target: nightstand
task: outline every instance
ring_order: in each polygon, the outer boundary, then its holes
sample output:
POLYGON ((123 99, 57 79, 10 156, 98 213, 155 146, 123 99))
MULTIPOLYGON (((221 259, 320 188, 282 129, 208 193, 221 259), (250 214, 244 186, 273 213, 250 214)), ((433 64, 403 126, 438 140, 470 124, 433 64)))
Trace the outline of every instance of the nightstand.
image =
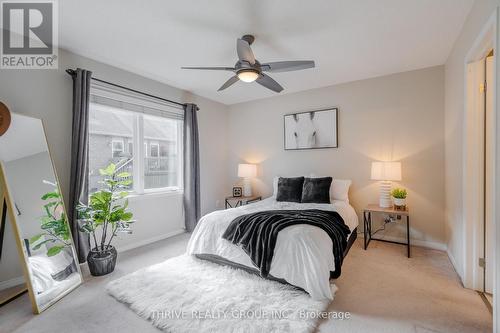
POLYGON ((366 250, 371 240, 386 242, 396 244, 407 245, 407 255, 410 259, 410 219, 408 207, 404 210, 397 210, 393 207, 387 208, 382 208, 375 204, 370 204, 365 208, 363 213, 364 227, 364 249, 366 250), (406 231, 407 241, 406 243, 376 238, 372 238, 372 214, 383 214, 395 216, 400 217, 406 217, 406 231))
POLYGON ((225 207, 226 209, 231 208, 235 208, 244 205, 252 203, 258 201, 259 201, 263 198, 260 196, 250 196, 244 197, 246 196, 236 197, 231 196, 225 198, 225 207))

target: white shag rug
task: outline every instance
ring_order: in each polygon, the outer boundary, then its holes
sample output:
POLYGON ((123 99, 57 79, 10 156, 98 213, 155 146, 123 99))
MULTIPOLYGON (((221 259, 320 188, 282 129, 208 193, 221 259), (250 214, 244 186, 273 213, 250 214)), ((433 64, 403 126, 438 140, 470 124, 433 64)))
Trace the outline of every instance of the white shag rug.
MULTIPOLYGON (((195 333, 216 332, 310 332, 314 330, 319 319, 329 304, 328 300, 315 301, 306 293, 291 286, 264 279, 241 270, 223 266, 202 260, 187 255, 183 255, 143 269, 110 282, 106 288, 108 293, 120 301, 129 305, 132 310, 142 317, 151 321, 153 325, 166 332, 178 333, 191 332, 195 333)), ((332 284, 333 292, 336 287, 332 284)))

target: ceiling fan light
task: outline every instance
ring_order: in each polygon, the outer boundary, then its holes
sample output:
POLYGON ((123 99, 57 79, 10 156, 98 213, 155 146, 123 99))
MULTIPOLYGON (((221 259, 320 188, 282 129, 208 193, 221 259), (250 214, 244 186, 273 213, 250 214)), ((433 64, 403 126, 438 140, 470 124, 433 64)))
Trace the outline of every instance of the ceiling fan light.
POLYGON ((237 75, 240 80, 244 82, 252 82, 256 80, 259 77, 259 73, 257 71, 251 70, 244 70, 239 72, 238 71, 237 75))

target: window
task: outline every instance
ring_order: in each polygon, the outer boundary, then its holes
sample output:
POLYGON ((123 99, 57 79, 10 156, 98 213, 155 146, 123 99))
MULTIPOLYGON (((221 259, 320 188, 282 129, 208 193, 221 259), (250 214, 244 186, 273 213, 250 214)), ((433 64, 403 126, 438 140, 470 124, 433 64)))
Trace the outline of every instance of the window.
POLYGON ((168 154, 168 143, 163 143, 161 144, 160 145, 160 156, 162 157, 166 157, 168 154))
POLYGON ((103 179, 98 170, 104 168, 111 163, 122 165, 122 171, 131 173, 132 184, 127 188, 133 191, 134 181, 134 167, 133 152, 130 150, 126 155, 124 152, 124 142, 125 138, 132 138, 134 134, 135 117, 132 113, 91 103, 90 105, 89 126, 89 194, 102 188, 101 182, 103 179))
POLYGON ((101 188, 102 177, 98 171, 111 163, 116 164, 122 171, 130 173, 132 182, 128 189, 138 194, 153 192, 178 190, 182 188, 182 134, 183 114, 180 109, 175 109, 170 106, 158 105, 150 100, 146 102, 133 98, 134 104, 128 103, 132 100, 130 96, 114 93, 110 99, 108 94, 101 94, 101 90, 97 89, 91 91, 89 127, 89 194, 101 188), (164 110, 170 112, 157 112, 164 110))
POLYGON ((131 157, 133 153, 133 142, 131 141, 129 142, 128 143, 128 153, 131 157))
POLYGON ((144 189, 152 189, 176 186, 177 182, 180 177, 179 166, 181 162, 181 151, 180 143, 182 139, 180 135, 182 123, 177 120, 148 115, 144 115, 143 121, 144 127, 144 138, 148 142, 150 155, 144 158, 144 189), (171 149, 164 148, 162 154, 161 147, 171 147, 171 149))
POLYGON ((124 139, 113 139, 112 142, 112 158, 117 158, 121 157, 124 151, 123 140, 124 139))
POLYGON ((157 143, 151 143, 150 146, 150 157, 159 157, 159 144, 157 143))

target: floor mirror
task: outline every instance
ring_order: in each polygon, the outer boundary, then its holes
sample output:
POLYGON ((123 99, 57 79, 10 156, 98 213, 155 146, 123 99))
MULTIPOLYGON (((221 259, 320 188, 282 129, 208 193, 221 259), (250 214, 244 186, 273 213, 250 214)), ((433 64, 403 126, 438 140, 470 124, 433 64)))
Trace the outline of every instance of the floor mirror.
POLYGON ((23 269, 21 263, 22 258, 19 256, 13 229, 12 228, 12 224, 8 217, 7 210, 7 204, 4 195, 3 185, 0 182, 0 306, 5 304, 23 294, 27 291, 27 287, 23 273, 23 269))
POLYGON ((47 143, 42 120, 12 113, 10 126, 7 132, 0 137, 0 183, 6 216, 4 225, 2 253, 0 260, 0 279, 0 287, 4 281, 20 281, 28 290, 34 313, 41 312, 79 286, 83 281, 71 235, 63 200, 57 177, 47 143), (12 248, 17 246, 17 252, 12 248))

